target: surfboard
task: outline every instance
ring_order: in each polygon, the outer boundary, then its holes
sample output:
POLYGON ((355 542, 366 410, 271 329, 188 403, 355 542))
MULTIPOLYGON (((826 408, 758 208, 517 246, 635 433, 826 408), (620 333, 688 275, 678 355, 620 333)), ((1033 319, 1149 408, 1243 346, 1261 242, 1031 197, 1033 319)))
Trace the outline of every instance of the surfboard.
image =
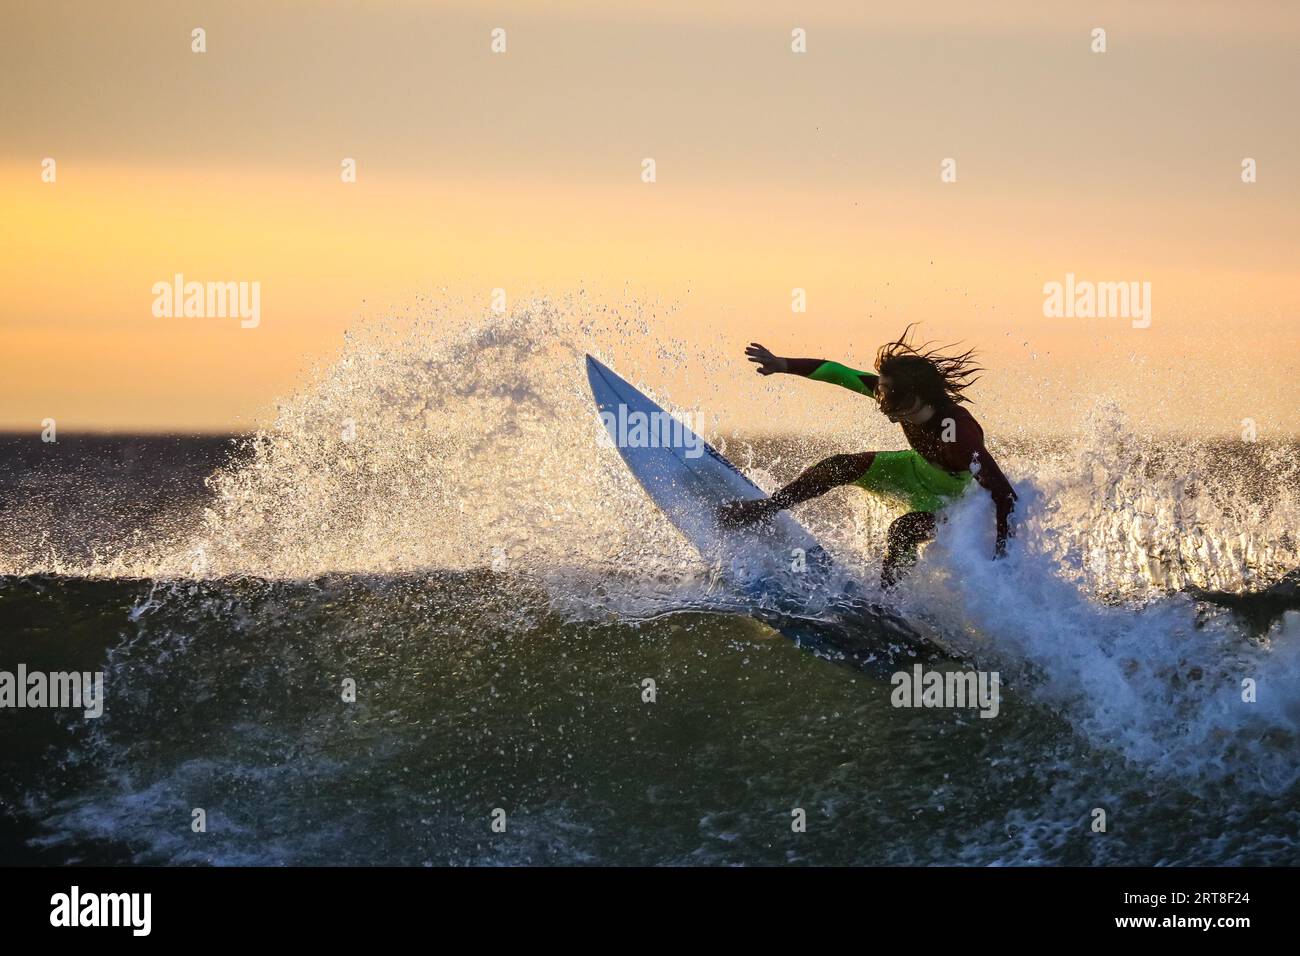
POLYGON ((660 406, 593 357, 587 356, 587 373, 595 401, 611 441, 638 482, 663 513, 711 565, 722 565, 723 577, 746 590, 757 593, 805 589, 788 575, 806 571, 810 553, 815 566, 825 553, 814 537, 786 512, 761 528, 723 530, 716 521, 719 508, 728 501, 760 499, 766 495, 724 456, 660 406))
POLYGON ((814 536, 785 511, 759 526, 737 529, 721 528, 716 517, 722 504, 765 497, 763 491, 704 439, 600 361, 587 354, 586 373, 600 417, 614 447, 650 499, 721 577, 751 599, 754 616, 765 619, 793 641, 830 657, 851 658, 854 664, 891 663, 902 653, 914 660, 917 649, 936 650, 896 613, 866 598, 860 583, 840 572, 814 536), (820 610, 836 606, 835 623, 799 618, 813 604, 820 610))

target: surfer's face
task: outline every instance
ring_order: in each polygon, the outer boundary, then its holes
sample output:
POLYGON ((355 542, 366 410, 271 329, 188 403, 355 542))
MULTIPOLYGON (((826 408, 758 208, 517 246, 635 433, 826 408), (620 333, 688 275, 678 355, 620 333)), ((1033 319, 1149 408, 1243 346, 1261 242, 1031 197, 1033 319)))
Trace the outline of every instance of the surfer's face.
POLYGON ((900 393, 891 377, 882 375, 878 379, 876 387, 880 410, 893 422, 908 420, 917 415, 924 409, 924 403, 919 396, 900 393))

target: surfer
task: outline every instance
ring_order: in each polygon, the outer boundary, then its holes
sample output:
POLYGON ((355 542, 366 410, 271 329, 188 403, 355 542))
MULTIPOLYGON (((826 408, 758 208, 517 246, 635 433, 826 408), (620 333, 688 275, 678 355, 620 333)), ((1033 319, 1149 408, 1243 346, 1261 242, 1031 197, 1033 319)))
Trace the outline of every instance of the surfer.
POLYGON ((760 375, 788 373, 838 385, 877 400, 881 412, 901 426, 911 448, 899 451, 876 451, 836 455, 820 462, 768 498, 727 503, 720 511, 720 522, 727 527, 742 527, 849 483, 907 505, 910 511, 893 521, 888 530, 881 580, 883 588, 894 587, 904 570, 916 561, 917 546, 935 536, 937 512, 966 489, 972 478, 990 493, 996 506, 995 558, 1003 556, 1011 533, 1009 518, 1017 495, 985 446, 982 427, 962 405, 969 400, 963 394, 977 372, 972 351, 949 355, 909 343, 910 325, 902 337, 879 348, 873 372, 859 371, 829 360, 779 357, 755 342, 745 350, 760 375))

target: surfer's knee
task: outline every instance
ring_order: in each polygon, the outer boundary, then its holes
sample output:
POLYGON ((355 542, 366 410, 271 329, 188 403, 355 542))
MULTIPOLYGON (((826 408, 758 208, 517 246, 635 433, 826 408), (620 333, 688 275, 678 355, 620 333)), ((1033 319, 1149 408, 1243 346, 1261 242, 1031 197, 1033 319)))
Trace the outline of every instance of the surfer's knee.
POLYGON ((912 512, 902 516, 891 523, 887 531, 887 543, 881 571, 881 586, 884 591, 895 586, 909 567, 915 562, 919 545, 933 537, 937 520, 932 512, 912 512))
POLYGON ((936 527, 936 519, 932 512, 910 512, 892 522, 887 532, 887 539, 891 549, 912 547, 933 537, 936 527))

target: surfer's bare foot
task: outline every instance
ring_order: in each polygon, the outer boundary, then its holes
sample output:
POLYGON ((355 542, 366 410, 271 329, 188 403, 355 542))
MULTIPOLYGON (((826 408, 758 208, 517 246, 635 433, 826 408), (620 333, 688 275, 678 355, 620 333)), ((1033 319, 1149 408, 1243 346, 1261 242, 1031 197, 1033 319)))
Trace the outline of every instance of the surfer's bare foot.
POLYGON ((771 499, 756 499, 730 502, 719 509, 718 516, 718 521, 721 526, 727 528, 739 528, 751 525, 769 516, 772 511, 771 499))

